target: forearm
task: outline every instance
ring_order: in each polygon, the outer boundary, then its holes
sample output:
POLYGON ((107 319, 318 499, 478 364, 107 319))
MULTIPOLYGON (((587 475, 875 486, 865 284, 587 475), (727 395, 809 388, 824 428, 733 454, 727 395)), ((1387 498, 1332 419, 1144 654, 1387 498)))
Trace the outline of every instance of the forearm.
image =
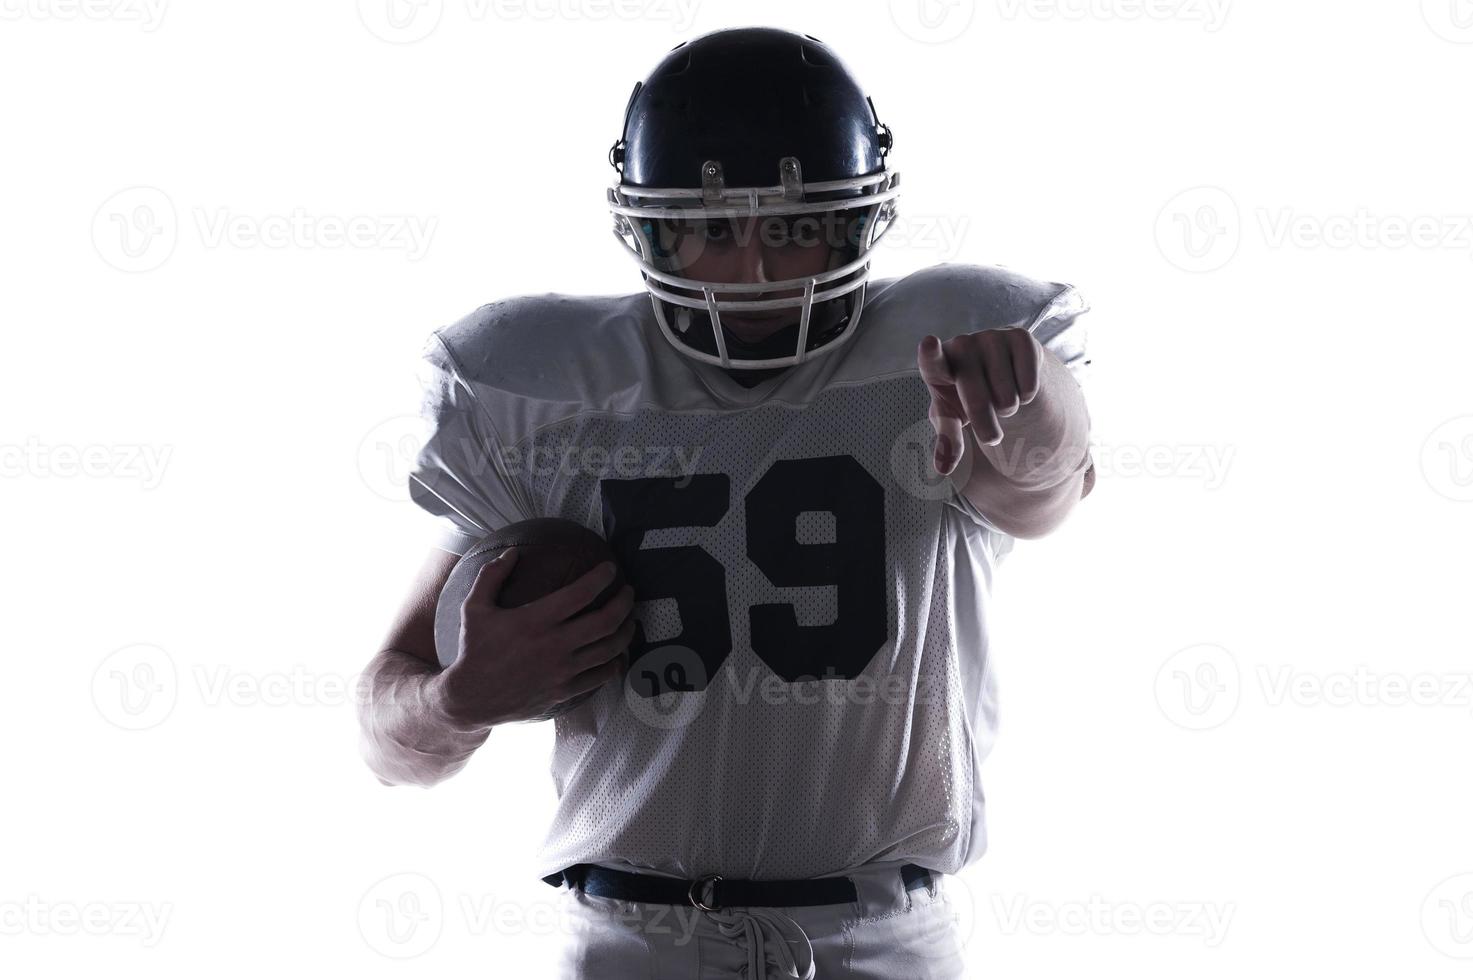
POLYGON ((981 512, 995 519, 1003 529, 1024 537, 1041 536, 1058 525, 1082 496, 1086 474, 1092 463, 1089 452, 1090 421, 1082 390, 1066 366, 1045 349, 1039 364, 1039 393, 1012 416, 1000 420, 1004 435, 996 446, 980 446, 966 429, 965 447, 969 458, 956 471, 967 476, 961 491, 981 512))
POLYGON ((367 765, 387 785, 411 784, 429 787, 457 773, 489 736, 490 727, 466 729, 454 725, 440 704, 433 681, 439 672, 421 659, 396 650, 386 650, 378 654, 365 669, 366 696, 359 701, 360 750, 367 765))

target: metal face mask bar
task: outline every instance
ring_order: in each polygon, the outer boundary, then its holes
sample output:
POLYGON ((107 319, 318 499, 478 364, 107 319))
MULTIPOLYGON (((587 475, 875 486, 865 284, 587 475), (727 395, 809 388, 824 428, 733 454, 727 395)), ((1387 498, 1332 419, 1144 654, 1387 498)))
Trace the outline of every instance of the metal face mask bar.
MULTIPOLYGON (((711 159, 701 165, 701 188, 654 188, 618 183, 608 189, 607 202, 614 219, 614 236, 640 266, 663 335, 687 356, 725 368, 760 369, 793 366, 842 346, 857 330, 870 270, 870 251, 894 222, 900 175, 885 168, 874 174, 829 181, 803 183, 801 161, 791 156, 779 160, 779 184, 767 187, 725 187, 721 163, 711 159), (653 221, 780 217, 852 210, 862 211, 862 236, 856 244, 858 256, 836 268, 805 277, 767 282, 714 282, 682 277, 658 266, 659 249, 653 237, 653 221), (722 313, 742 313, 801 308, 797 341, 792 355, 761 359, 730 357, 720 319, 722 313), (814 305, 843 299, 853 293, 853 316, 836 340, 808 351, 808 339, 814 305), (685 309, 704 310, 709 316, 717 353, 713 355, 682 342, 669 322, 661 302, 685 309), (800 296, 765 300, 717 299, 717 294, 772 293, 802 291, 800 296)), ((619 145, 611 149, 611 163, 619 145)))

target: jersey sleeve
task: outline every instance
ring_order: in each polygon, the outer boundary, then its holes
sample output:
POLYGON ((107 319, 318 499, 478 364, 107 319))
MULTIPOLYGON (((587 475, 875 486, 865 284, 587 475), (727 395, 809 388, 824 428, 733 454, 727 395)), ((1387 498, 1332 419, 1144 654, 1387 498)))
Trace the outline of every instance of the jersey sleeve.
POLYGON ((436 520, 435 547, 461 555, 478 539, 495 530, 530 517, 529 496, 519 478, 520 467, 514 466, 515 455, 510 453, 441 331, 433 332, 421 353, 424 382, 421 414, 427 424, 427 439, 416 457, 408 481, 410 500, 436 520))
MULTIPOLYGON (((1071 286, 1066 286, 1041 310, 1028 326, 1030 331, 1045 349, 1056 356, 1066 366, 1081 388, 1085 388, 1091 362, 1088 350, 1086 328, 1080 317, 1090 308, 1081 294, 1071 286)), ((961 488, 953 481, 952 492, 945 501, 972 521, 995 534, 1011 538, 998 528, 961 492, 961 488)), ((975 451, 975 446, 969 439, 963 450, 969 454, 975 451)), ((953 475, 969 471, 969 467, 959 463, 953 475)), ((1086 478, 1085 495, 1093 486, 1093 476, 1086 478)), ((1091 470, 1093 461, 1091 450, 1091 470)))
MULTIPOLYGON (((1087 343, 1087 327, 1081 317, 1088 309, 1088 304, 1074 287, 1069 287, 1057 297, 1030 328, 1035 337, 1066 366, 1087 397, 1089 376, 1092 362, 1087 343)), ((1088 452, 1090 459, 1081 495, 1086 497, 1093 488, 1095 480, 1093 452, 1091 448, 1088 452)))
POLYGON ((1081 317, 1089 307, 1079 292, 1069 286, 1055 297, 1030 326, 1030 331, 1043 347, 1055 355, 1069 370, 1081 387, 1085 386, 1091 361, 1087 350, 1087 329, 1081 317))

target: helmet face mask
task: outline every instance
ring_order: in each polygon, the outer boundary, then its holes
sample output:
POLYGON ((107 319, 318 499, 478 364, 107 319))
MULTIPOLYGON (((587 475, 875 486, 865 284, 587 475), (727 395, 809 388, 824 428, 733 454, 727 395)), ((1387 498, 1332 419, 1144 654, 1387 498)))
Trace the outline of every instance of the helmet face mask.
POLYGON ((892 139, 875 117, 872 105, 833 54, 812 38, 770 29, 720 30, 677 47, 633 93, 626 115, 625 136, 611 149, 610 160, 621 176, 606 194, 616 237, 640 267, 662 334, 683 354, 733 371, 790 367, 842 346, 857 330, 869 275, 870 251, 893 221, 899 177, 884 164, 892 139), (737 326, 755 321, 785 324, 761 340, 744 340, 737 326), (732 278, 711 278, 693 274, 705 268, 732 278), (760 252, 761 272, 753 276, 750 264, 760 252))

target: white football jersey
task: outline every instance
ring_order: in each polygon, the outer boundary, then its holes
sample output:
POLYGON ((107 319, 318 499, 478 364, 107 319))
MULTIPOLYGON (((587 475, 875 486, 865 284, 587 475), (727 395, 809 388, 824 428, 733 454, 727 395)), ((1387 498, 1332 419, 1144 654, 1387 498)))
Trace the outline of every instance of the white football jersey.
POLYGON ((459 554, 492 529, 539 516, 579 521, 608 539, 636 591, 636 630, 629 674, 556 720, 552 773, 560 804, 537 858, 543 876, 582 861, 666 875, 772 879, 835 875, 876 860, 906 860, 952 874, 981 856, 985 848, 984 798, 977 769, 994 742, 996 706, 988 640, 992 576, 1013 542, 933 470, 929 394, 915 364, 919 341, 1005 326, 1025 326, 1079 377, 1087 361, 1075 289, 988 267, 942 263, 900 278, 871 280, 857 333, 847 344, 749 388, 674 349, 658 331, 649 296, 523 296, 489 304, 431 336, 424 355, 431 373, 424 409, 433 428, 410 477, 411 497, 443 527, 437 545, 459 554))

